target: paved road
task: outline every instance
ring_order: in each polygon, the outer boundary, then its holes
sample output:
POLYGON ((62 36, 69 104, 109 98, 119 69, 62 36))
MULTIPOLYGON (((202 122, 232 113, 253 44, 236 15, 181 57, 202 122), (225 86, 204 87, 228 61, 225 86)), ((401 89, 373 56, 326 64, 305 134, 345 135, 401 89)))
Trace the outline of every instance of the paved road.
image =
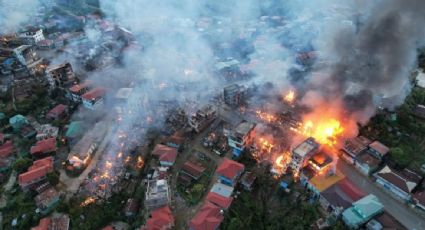
POLYGON ((413 229, 420 230, 425 229, 425 215, 422 215, 416 212, 406 205, 397 200, 390 195, 385 192, 380 188, 369 178, 368 178, 356 170, 353 166, 342 160, 338 160, 338 169, 352 182, 359 188, 363 191, 368 194, 372 194, 376 195, 384 206, 386 211, 393 216, 400 222, 409 229, 413 229))

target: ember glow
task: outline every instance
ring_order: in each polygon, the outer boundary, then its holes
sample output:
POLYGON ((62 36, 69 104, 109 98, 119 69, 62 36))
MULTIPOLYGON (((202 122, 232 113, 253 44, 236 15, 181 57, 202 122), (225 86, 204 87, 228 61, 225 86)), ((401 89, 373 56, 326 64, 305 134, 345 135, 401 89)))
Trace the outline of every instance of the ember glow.
POLYGON ((270 113, 259 110, 256 110, 255 112, 257 117, 261 120, 265 121, 269 123, 272 123, 277 121, 277 117, 274 115, 270 113))
POLYGON ((96 199, 92 197, 89 197, 85 199, 80 205, 82 207, 84 207, 95 202, 96 200, 96 199))
POLYGON ((283 96, 283 100, 288 103, 291 104, 294 102, 295 98, 296 94, 295 96, 295 91, 291 90, 287 93, 287 94, 283 96))

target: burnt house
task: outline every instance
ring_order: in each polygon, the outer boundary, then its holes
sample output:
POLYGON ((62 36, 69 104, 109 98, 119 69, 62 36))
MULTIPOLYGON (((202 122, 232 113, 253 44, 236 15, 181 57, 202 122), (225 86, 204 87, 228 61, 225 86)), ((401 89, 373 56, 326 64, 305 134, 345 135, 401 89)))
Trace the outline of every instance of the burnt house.
POLYGON ((243 101, 244 99, 244 95, 246 90, 245 87, 237 85, 238 84, 233 84, 224 88, 223 93, 224 98, 224 102, 228 105, 232 107, 236 107, 240 105, 243 101))
POLYGON ((198 110, 195 114, 191 116, 189 120, 189 124, 192 129, 197 132, 201 132, 202 131, 209 125, 213 122, 216 117, 216 111, 212 106, 208 105, 198 110))
POLYGON ((67 88, 75 83, 77 80, 74 74, 73 69, 70 63, 68 62, 67 62, 62 64, 48 69, 47 72, 47 79, 50 85, 51 89, 54 89, 58 87, 63 88, 67 88))

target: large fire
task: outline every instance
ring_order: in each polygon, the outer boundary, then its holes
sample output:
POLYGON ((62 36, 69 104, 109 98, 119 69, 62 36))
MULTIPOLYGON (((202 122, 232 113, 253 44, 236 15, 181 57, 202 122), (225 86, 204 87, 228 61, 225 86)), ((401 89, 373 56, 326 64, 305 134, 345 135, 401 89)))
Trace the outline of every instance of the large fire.
POLYGON ((331 147, 337 144, 338 139, 344 134, 344 129, 341 124, 339 120, 332 118, 328 119, 321 119, 315 122, 308 120, 300 124, 299 128, 293 130, 307 137, 311 137, 315 138, 315 140, 321 144, 326 145, 331 147))
POLYGON ((270 113, 265 112, 260 110, 256 110, 255 112, 258 118, 269 123, 273 123, 273 122, 277 121, 277 117, 274 115, 270 113))

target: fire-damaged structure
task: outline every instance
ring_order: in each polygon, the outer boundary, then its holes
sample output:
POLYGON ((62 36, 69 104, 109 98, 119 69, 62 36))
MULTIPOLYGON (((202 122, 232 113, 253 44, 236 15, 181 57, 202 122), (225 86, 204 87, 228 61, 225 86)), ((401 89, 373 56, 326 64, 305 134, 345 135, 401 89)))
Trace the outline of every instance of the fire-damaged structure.
POLYGON ((73 71, 73 69, 70 63, 68 62, 52 67, 48 68, 46 72, 47 72, 46 76, 51 88, 51 89, 60 88, 68 88, 74 84, 76 83, 77 79, 73 71))
POLYGON ((319 150, 320 144, 315 141, 314 138, 310 137, 301 143, 292 150, 292 158, 290 166, 294 172, 299 172, 301 168, 305 166, 312 155, 313 156, 319 150))
POLYGON ((200 132, 202 131, 215 120, 216 116, 216 110, 213 106, 209 105, 207 105, 202 108, 196 111, 196 113, 189 118, 189 124, 192 129, 196 132, 200 132))
POLYGON ((87 133, 72 147, 70 152, 68 156, 66 170, 77 173, 85 169, 89 162, 92 156, 96 151, 98 146, 105 136, 107 128, 103 122, 99 122, 87 133))
POLYGON ((224 98, 224 102, 228 105, 232 107, 236 107, 241 105, 243 102, 245 95, 246 88, 237 84, 233 84, 224 88, 223 93, 224 98))

